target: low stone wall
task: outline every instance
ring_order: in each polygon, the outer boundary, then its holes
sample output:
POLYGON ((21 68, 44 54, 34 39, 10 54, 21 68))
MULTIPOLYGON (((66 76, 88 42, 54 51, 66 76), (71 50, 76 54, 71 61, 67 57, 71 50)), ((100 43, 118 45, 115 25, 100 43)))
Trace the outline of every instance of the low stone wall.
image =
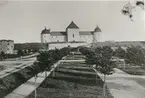
POLYGON ((56 49, 56 48, 59 49, 70 46, 71 47, 75 47, 73 48, 80 46, 86 45, 88 43, 50 43, 48 47, 49 47, 49 50, 56 49))

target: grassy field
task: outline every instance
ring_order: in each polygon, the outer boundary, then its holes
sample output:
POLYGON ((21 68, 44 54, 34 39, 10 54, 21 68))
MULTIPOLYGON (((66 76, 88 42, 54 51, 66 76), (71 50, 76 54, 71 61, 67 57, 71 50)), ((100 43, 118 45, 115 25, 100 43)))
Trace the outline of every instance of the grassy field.
MULTIPOLYGON (((96 76, 95 72, 89 67, 86 64, 82 63, 75 62, 71 63, 66 63, 60 64, 60 65, 56 70, 55 75, 54 77, 50 76, 46 78, 44 82, 37 88, 37 98, 101 98, 102 94, 102 87, 103 83, 101 79, 97 76, 96 78, 96 76), (96 79, 97 78, 97 82, 96 79)), ((34 98, 34 92, 27 97, 28 98, 34 98)), ((107 98, 113 98, 109 92, 108 90, 108 94, 107 98)))

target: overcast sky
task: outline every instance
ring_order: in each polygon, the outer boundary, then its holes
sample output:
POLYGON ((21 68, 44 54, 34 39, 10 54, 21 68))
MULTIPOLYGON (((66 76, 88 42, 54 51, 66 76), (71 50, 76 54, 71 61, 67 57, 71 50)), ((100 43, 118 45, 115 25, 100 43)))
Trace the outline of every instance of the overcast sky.
POLYGON ((140 8, 136 8, 133 12, 134 18, 134 22, 130 21, 130 19, 126 16, 122 15, 121 10, 123 7, 128 1, 89 1, 68 1, 70 2, 64 1, 54 1, 56 2, 48 1, 29 1, 23 2, 25 1, 17 2, 19 1, 7 2, 1 2, 0 0, 0 39, 10 39, 14 40, 15 43, 34 42, 40 42, 40 34, 44 27, 51 28, 51 31, 65 31, 66 27, 70 24, 71 21, 73 21, 79 26, 81 31, 92 31, 98 24, 102 31, 102 41, 111 40, 121 41, 126 40, 124 41, 133 40, 145 40, 145 32, 143 18, 143 12, 140 8))

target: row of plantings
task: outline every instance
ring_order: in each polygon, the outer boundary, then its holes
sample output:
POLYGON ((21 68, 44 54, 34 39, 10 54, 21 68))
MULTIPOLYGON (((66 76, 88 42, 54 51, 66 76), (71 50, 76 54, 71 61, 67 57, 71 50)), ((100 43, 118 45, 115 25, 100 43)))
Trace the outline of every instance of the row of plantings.
MULTIPOLYGON (((141 47, 137 46, 128 47, 124 48, 120 46, 116 49, 113 49, 109 46, 107 46, 105 47, 109 47, 111 52, 112 58, 115 57, 116 60, 114 60, 117 66, 116 67, 128 73, 128 74, 135 75, 145 75, 145 49, 141 47)), ((94 52, 98 52, 97 51, 99 48, 100 47, 92 49, 91 48, 88 50, 93 50, 94 52)), ((85 47, 83 50, 85 51, 85 47)), ((85 55, 87 55, 86 53, 85 55)), ((94 55, 93 53, 92 55, 94 55)))
MULTIPOLYGON (((37 98, 102 98, 102 93, 103 81, 97 76, 96 75, 95 71, 83 61, 79 62, 64 62, 59 65, 56 69, 55 72, 55 76, 51 75, 45 79, 41 85, 37 88, 37 98)), ((26 98, 34 98, 35 94, 35 92, 33 92, 26 98)), ((113 98, 107 89, 107 98, 113 98)))
POLYGON ((103 86, 103 90, 102 93, 103 91, 102 95, 103 93, 103 98, 107 98, 106 95, 107 97, 106 88, 107 88, 106 83, 106 76, 112 74, 113 72, 113 68, 116 66, 114 61, 111 60, 112 57, 114 52, 111 48, 112 47, 106 46, 102 47, 99 47, 94 49, 86 47, 80 47, 80 49, 79 49, 82 54, 85 55, 85 60, 86 64, 90 65, 90 66, 94 67, 94 69, 98 71, 100 73, 104 75, 104 77, 103 82, 104 82, 103 86))
POLYGON ((134 75, 145 75, 145 49, 144 49, 141 47, 129 47, 125 50, 120 47, 115 51, 115 56, 120 57, 118 58, 124 59, 126 64, 125 63, 125 67, 121 67, 121 69, 119 66, 119 68, 128 73, 134 75))
MULTIPOLYGON (((105 46, 103 47, 92 48, 84 47, 80 47, 80 49, 79 49, 82 54, 85 55, 85 59, 87 64, 91 66, 95 65, 95 69, 99 72, 103 74, 104 74, 104 89, 105 87, 105 80, 106 76, 113 73, 113 68, 118 67, 117 63, 115 62, 117 61, 113 61, 112 58, 113 57, 115 56, 116 57, 119 59, 124 59, 125 65, 125 67, 119 68, 130 74, 141 75, 145 75, 145 49, 144 49, 140 47, 129 47, 125 50, 120 47, 114 51, 110 46, 105 46)), ((105 88, 104 91, 105 92, 105 88)), ((105 93, 104 94, 105 97, 105 93)))
POLYGON ((63 48, 59 50, 58 49, 54 50, 53 50, 42 52, 37 56, 37 61, 32 64, 31 66, 25 67, 26 68, 20 70, 17 72, 15 72, 1 79, 0 80, 0 97, 2 98, 7 95, 7 94, 11 92, 23 83, 25 82, 32 77, 35 76, 35 82, 37 79, 37 75, 40 71, 41 72, 45 71, 50 70, 50 69, 52 65, 63 57, 67 55, 69 52, 69 48, 63 48))

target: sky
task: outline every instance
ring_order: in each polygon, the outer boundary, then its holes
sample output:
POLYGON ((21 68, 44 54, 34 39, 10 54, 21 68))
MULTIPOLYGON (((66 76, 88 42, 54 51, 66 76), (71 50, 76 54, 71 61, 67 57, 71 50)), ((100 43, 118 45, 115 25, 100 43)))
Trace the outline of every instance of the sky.
POLYGON ((42 30, 46 27, 51 29, 51 31, 65 31, 66 27, 70 24, 71 21, 74 21, 80 29, 80 31, 93 31, 97 25, 101 28, 102 41, 140 41, 145 40, 145 30, 144 26, 145 22, 143 19, 143 15, 144 11, 141 8, 137 7, 137 8, 133 10, 133 18, 134 22, 133 22, 126 16, 121 13, 121 11, 124 5, 128 3, 128 1, 121 1, 0 1, 0 39, 9 39, 14 40, 15 43, 36 42, 40 42, 40 34, 42 30))

